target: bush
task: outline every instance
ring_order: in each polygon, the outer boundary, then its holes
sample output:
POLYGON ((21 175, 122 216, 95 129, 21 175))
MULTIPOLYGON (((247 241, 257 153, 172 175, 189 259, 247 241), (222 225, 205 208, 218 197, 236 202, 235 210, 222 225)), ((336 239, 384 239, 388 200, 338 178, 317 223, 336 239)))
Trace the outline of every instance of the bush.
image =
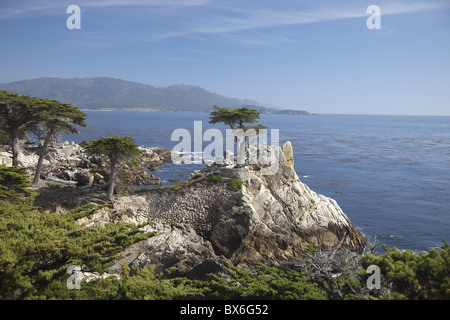
POLYGON ((234 178, 230 180, 229 185, 229 189, 233 191, 237 191, 242 189, 243 182, 237 179, 234 178))
POLYGON ((273 267, 269 267, 261 264, 256 266, 251 270, 246 270, 236 267, 229 263, 225 268, 226 271, 231 280, 223 280, 225 279, 214 274, 212 281, 205 283, 205 287, 209 292, 209 297, 217 299, 266 299, 287 300, 291 299, 296 300, 324 300, 328 299, 327 293, 312 282, 303 274, 294 270, 281 270, 273 267))
POLYGON ((450 266, 450 247, 444 240, 444 245, 440 250, 434 249, 417 254, 409 250, 401 251, 396 248, 389 250, 384 246, 385 253, 379 256, 369 255, 364 256, 362 260, 363 266, 365 268, 370 265, 377 265, 380 269, 384 285, 391 287, 393 291, 408 299, 450 299, 450 278, 449 274, 450 266))
POLYGON ((222 180, 222 176, 216 175, 212 175, 208 177, 208 181, 213 184, 217 184, 221 182, 222 180))
POLYGON ((103 278, 98 278, 88 282, 82 281, 80 285, 81 290, 68 290, 65 286, 65 282, 61 280, 61 284, 54 283, 54 287, 50 288, 45 293, 47 298, 60 299, 89 300, 158 300, 189 299, 197 298, 202 296, 204 289, 199 281, 194 281, 183 278, 176 278, 170 279, 164 278, 164 275, 154 273, 155 265, 150 266, 133 270, 133 275, 130 274, 130 268, 125 264, 123 264, 123 271, 120 278, 115 277, 103 278))
POLYGON ((13 203, 24 203, 28 204, 33 201, 37 194, 37 193, 28 188, 31 186, 27 173, 27 169, 23 167, 15 167, 17 166, 8 167, 4 165, 0 165, 0 201, 5 201, 13 203))

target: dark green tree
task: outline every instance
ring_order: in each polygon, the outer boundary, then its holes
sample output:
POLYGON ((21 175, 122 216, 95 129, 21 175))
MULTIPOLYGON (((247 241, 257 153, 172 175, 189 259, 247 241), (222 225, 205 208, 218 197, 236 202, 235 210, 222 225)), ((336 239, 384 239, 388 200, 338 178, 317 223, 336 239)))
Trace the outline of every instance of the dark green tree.
POLYGON ((227 125, 232 129, 237 146, 238 162, 240 164, 244 161, 243 157, 247 149, 247 144, 251 144, 256 141, 256 135, 261 129, 265 129, 266 127, 258 123, 257 123, 260 116, 259 112, 256 110, 243 107, 238 109, 222 108, 214 105, 215 110, 210 113, 210 118, 209 123, 213 124, 222 122, 227 125), (248 130, 253 129, 255 130, 248 130))
POLYGON ((100 139, 92 141, 92 144, 86 147, 86 150, 93 155, 104 156, 109 160, 110 172, 110 177, 107 195, 107 200, 112 201, 117 178, 118 171, 121 165, 125 163, 132 164, 136 163, 139 152, 138 146, 136 145, 131 137, 113 136, 111 137, 101 137, 100 139))
POLYGON ((74 133, 78 134, 78 131, 75 127, 75 125, 85 127, 86 114, 75 107, 69 104, 62 103, 54 100, 44 99, 38 99, 35 107, 37 111, 33 120, 28 126, 31 131, 37 133, 38 137, 45 139, 41 147, 32 186, 35 188, 39 186, 40 172, 41 174, 43 160, 48 151, 48 147, 51 141, 54 141, 59 135, 64 134, 74 133))
POLYGON ((12 162, 13 166, 19 166, 18 157, 21 149, 20 140, 21 135, 23 135, 25 127, 34 120, 38 111, 35 107, 37 102, 36 98, 28 96, 0 90, 0 129, 8 134, 12 149, 12 162))
MULTIPOLYGON (((210 118, 209 123, 213 124, 221 122, 229 126, 232 130, 237 129, 244 129, 251 128, 253 124, 257 123, 260 116, 259 112, 253 109, 249 109, 245 107, 237 109, 226 108, 222 108, 217 106, 213 106, 215 110, 210 113, 210 118)), ((257 129, 266 128, 260 124, 252 128, 257 129)))

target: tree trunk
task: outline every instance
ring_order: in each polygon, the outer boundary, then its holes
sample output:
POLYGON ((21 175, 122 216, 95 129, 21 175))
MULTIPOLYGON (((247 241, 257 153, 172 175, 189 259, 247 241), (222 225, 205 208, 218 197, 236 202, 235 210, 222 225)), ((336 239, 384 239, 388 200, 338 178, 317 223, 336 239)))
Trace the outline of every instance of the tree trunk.
POLYGON ((40 151, 38 162, 36 168, 35 175, 33 180, 32 185, 33 188, 37 188, 39 185, 40 175, 42 168, 43 161, 46 154, 49 143, 51 141, 53 133, 52 129, 48 134, 40 151))
POLYGON ((116 180, 116 165, 115 161, 111 159, 111 165, 110 178, 110 182, 108 187, 107 196, 107 201, 112 201, 114 197, 115 184, 116 180))
POLYGON ((11 134, 12 148, 12 164, 13 166, 17 166, 19 165, 18 161, 18 157, 20 152, 20 147, 19 132, 19 128, 13 128, 10 133, 11 134))

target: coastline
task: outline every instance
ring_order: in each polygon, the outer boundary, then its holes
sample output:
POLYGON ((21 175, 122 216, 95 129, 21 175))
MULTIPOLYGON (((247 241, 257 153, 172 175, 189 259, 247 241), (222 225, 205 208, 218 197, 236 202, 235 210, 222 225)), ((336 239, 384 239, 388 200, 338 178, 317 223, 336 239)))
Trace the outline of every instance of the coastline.
MULTIPOLYGON (((330 116, 352 116, 375 117, 418 117, 441 118, 450 118, 450 115, 431 115, 409 114, 368 114, 350 113, 346 114, 342 113, 314 113, 304 114, 274 113, 261 113, 261 115, 293 115, 330 116)), ((131 112, 168 113, 187 113, 192 114, 196 113, 209 114, 209 112, 203 111, 187 111, 179 110, 181 111, 161 110, 157 110, 144 108, 130 109, 92 109, 80 108, 81 111, 86 112, 91 112, 89 111, 98 112, 131 112)))

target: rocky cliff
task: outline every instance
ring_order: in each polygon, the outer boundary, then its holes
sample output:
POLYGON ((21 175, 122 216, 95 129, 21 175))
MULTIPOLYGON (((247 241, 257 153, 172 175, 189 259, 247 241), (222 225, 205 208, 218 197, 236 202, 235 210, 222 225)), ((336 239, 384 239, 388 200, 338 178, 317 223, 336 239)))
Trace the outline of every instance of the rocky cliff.
MULTIPOLYGON (((301 260, 303 251, 311 244, 318 248, 341 244, 354 251, 362 251, 365 245, 364 236, 354 228, 348 218, 334 200, 314 192, 300 181, 294 169, 292 145, 288 142, 281 147, 270 147, 269 153, 272 157, 272 163, 263 163, 235 165, 236 156, 227 151, 223 160, 192 175, 190 179, 170 187, 142 190, 116 198, 111 207, 104 207, 92 216, 77 221, 87 226, 94 224, 102 225, 108 222, 123 222, 137 224, 152 222, 145 227, 148 231, 156 231, 156 235, 129 248, 120 260, 110 269, 109 273, 121 273, 121 263, 128 263, 132 268, 156 264, 160 270, 176 266, 178 275, 202 276, 220 269, 221 261, 226 258, 234 264, 242 266, 257 262, 278 266, 301 260), (272 168, 273 161, 278 164, 273 172, 265 169, 272 168)), ((46 157, 43 181, 71 184, 70 188, 61 189, 54 197, 48 197, 55 191, 51 188, 38 204, 44 210, 60 212, 89 202, 102 203, 99 193, 105 185, 107 170, 101 159, 87 156, 82 145, 66 142, 52 149, 46 157), (83 190, 78 197, 76 189, 83 190)), ((133 183, 155 185, 158 179, 144 170, 152 170, 172 159, 171 150, 141 147, 141 166, 134 171, 128 171, 133 183)), ((23 165, 33 166, 37 159, 36 150, 32 148, 20 156, 23 165)))
POLYGON ((354 251, 362 251, 365 245, 364 236, 354 228, 348 218, 334 200, 311 191, 305 184, 300 181, 294 169, 292 145, 288 142, 274 151, 279 153, 279 165, 277 173, 272 175, 262 175, 261 165, 246 165, 236 166, 228 161, 221 165, 215 164, 194 175, 188 180, 173 187, 120 197, 114 203, 112 208, 104 208, 91 218, 79 221, 86 224, 121 221, 137 224, 147 222, 155 223, 148 229, 157 231, 157 235, 135 245, 128 250, 124 258, 111 268, 109 272, 120 272, 120 263, 126 262, 132 267, 141 267, 153 264, 159 264, 161 269, 176 267, 180 275, 197 275, 211 271, 220 264, 221 259, 226 258, 237 265, 246 265, 259 261, 273 265, 279 265, 301 259, 303 253, 311 242, 317 249, 340 243, 354 251))

